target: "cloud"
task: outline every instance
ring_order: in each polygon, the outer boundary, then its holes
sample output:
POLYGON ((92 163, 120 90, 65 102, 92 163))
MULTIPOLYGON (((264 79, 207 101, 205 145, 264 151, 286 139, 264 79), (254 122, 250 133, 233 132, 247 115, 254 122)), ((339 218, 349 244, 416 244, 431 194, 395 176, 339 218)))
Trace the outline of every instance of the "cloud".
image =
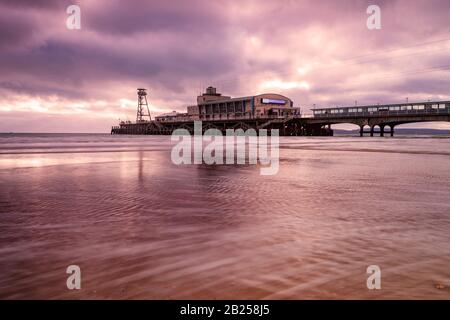
MULTIPOLYGON (((308 110, 313 104, 324 106, 353 104, 355 100, 368 103, 403 101, 407 95, 411 99, 450 98, 446 90, 449 79, 448 70, 429 69, 449 64, 450 32, 448 25, 449 1, 378 1, 382 11, 382 30, 370 32, 366 27, 366 9, 371 1, 252 1, 121 1, 1 1, 0 5, 0 131, 15 127, 19 130, 25 130, 19 120, 23 112, 32 120, 26 129, 42 129, 39 120, 51 114, 67 124, 76 122, 83 131, 108 129, 120 116, 133 118, 134 112, 131 101, 135 101, 135 88, 144 86, 149 89, 153 112, 184 111, 186 105, 195 103, 195 96, 208 85, 215 85, 221 93, 232 95, 248 95, 266 90, 277 91, 292 98, 296 105, 308 110), (68 30, 65 25, 66 7, 74 3, 81 6, 82 30, 68 30), (86 117, 103 119, 97 125, 86 117)), ((56 130, 53 122, 48 122, 48 131, 56 130)))

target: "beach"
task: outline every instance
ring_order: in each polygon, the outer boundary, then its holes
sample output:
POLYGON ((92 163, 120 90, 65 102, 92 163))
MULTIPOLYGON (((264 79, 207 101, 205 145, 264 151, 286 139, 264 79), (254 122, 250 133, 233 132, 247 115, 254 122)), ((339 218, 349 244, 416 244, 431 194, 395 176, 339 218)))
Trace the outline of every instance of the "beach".
POLYGON ((17 299, 372 299, 450 299, 450 170, 450 138, 424 136, 372 137, 280 137, 279 172, 272 176, 261 176, 258 165, 173 165, 170 156, 172 144, 169 136, 113 136, 106 134, 0 134, 0 298, 17 299), (77 264, 81 269, 81 290, 68 290, 66 267, 77 264), (366 285, 367 269, 372 264, 381 268, 381 290, 369 290, 366 285))

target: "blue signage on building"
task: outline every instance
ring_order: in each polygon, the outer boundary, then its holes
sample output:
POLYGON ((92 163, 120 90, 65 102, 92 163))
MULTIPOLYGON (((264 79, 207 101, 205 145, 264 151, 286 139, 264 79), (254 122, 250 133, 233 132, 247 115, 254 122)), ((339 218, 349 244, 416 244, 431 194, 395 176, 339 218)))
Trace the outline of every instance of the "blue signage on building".
POLYGON ((286 101, 284 100, 275 99, 271 99, 263 98, 262 101, 263 104, 270 104, 285 105, 286 103, 286 101))

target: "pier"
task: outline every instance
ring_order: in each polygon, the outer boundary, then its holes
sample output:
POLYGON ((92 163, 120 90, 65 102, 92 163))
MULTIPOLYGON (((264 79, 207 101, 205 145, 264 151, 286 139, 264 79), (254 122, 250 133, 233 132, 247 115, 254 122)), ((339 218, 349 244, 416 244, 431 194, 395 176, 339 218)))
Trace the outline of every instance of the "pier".
POLYGON ((218 130, 225 134, 227 129, 235 130, 240 129, 244 130, 253 129, 258 133, 261 129, 273 130, 278 128, 280 136, 333 136, 333 131, 331 126, 337 124, 351 124, 359 126, 359 133, 361 137, 365 135, 372 136, 378 135, 382 137, 388 134, 394 137, 395 127, 402 124, 424 122, 450 121, 450 101, 432 101, 396 104, 371 105, 314 109, 312 115, 308 116, 302 115, 300 108, 293 107, 293 101, 286 97, 278 94, 266 94, 234 98, 223 96, 212 87, 208 87, 205 93, 197 97, 197 105, 187 106, 187 113, 174 112, 157 116, 152 120, 148 109, 146 89, 138 88, 138 109, 136 122, 123 121, 117 126, 112 127, 110 134, 152 135, 170 135, 175 129, 186 129, 193 135, 195 121, 202 121, 203 132, 212 128, 218 130))
POLYGON ((428 101, 422 102, 382 105, 373 105, 346 107, 326 108, 317 109, 313 111, 313 117, 306 122, 310 125, 316 125, 323 126, 335 124, 353 124, 359 126, 359 133, 361 137, 367 134, 371 136, 378 134, 382 137, 389 133, 390 136, 394 136, 396 126, 409 123, 430 122, 446 122, 450 121, 450 101, 428 101), (367 126, 369 131, 364 131, 367 126), (385 130, 389 127, 389 131, 385 130))
MULTIPOLYGON (((280 136, 318 136, 333 135, 332 131, 329 127, 318 124, 311 125, 307 123, 308 119, 297 116, 291 117, 273 118, 256 118, 252 119, 246 118, 224 119, 218 120, 202 120, 202 127, 203 133, 209 129, 217 129, 225 134, 227 129, 237 130, 241 129, 245 131, 249 129, 255 129, 257 133, 261 129, 267 129, 270 135, 270 130, 278 128, 280 136)), ((163 122, 153 121, 137 123, 122 123, 118 126, 112 127, 111 134, 131 134, 135 135, 139 134, 146 135, 170 135, 175 129, 187 129, 192 135, 194 132, 194 120, 185 120, 183 121, 171 121, 163 122)))

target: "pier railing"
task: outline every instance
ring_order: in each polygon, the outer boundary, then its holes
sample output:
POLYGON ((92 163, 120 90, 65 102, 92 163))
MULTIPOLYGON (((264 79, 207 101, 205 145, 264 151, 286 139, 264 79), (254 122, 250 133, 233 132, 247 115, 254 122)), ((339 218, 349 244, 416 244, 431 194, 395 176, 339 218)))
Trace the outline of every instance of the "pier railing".
POLYGON ((206 118, 202 118, 194 116, 195 117, 188 117, 169 119, 159 120, 155 120, 156 122, 165 123, 177 123, 181 122, 204 121, 213 121, 236 120, 271 120, 278 119, 282 120, 287 119, 300 118, 303 116, 299 115, 261 115, 253 116, 249 115, 245 116, 222 116, 206 118))
POLYGON ((314 114, 312 118, 352 118, 369 117, 380 116, 384 117, 395 116, 400 116, 411 115, 416 116, 439 115, 450 115, 450 109, 424 109, 420 110, 410 110, 388 111, 376 111, 368 112, 370 111, 354 112, 348 112, 328 113, 314 114))

